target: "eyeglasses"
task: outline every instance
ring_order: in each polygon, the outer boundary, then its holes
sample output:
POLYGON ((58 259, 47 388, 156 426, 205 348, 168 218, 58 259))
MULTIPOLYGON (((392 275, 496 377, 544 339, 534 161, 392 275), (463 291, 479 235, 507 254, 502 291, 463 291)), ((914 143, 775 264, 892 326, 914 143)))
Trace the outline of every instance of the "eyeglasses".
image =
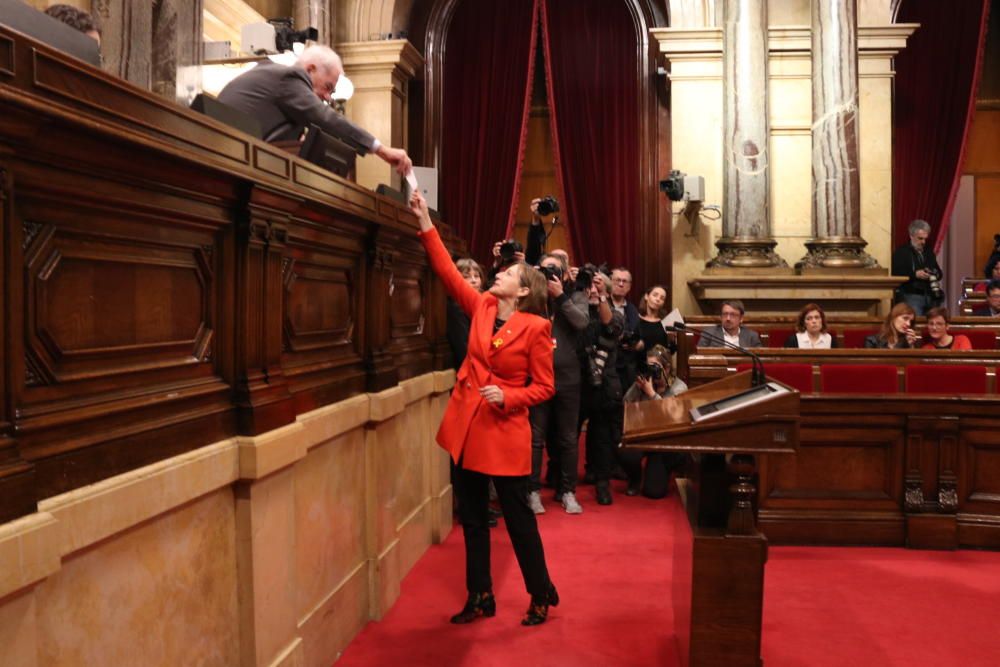
POLYGON ((630 279, 620 278, 615 278, 611 281, 618 284, 629 284, 632 282, 630 279))

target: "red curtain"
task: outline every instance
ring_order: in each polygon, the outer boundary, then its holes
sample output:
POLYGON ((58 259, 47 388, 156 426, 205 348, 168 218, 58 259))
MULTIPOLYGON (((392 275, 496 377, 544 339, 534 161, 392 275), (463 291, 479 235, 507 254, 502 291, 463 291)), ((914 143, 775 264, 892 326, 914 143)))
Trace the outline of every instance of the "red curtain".
POLYGON ((443 89, 441 174, 444 218, 468 244, 471 254, 481 262, 490 259, 491 244, 503 238, 516 211, 516 185, 526 132, 537 32, 537 0, 509 0, 493 3, 466 0, 458 5, 449 25, 445 45, 443 89))
POLYGON ((556 174, 566 201, 561 203, 566 217, 575 261, 634 266, 637 256, 636 223, 639 211, 639 120, 638 59, 636 30, 627 4, 620 0, 542 0, 542 27, 550 111, 556 156, 556 174))
POLYGON ((896 19, 898 23, 921 23, 906 47, 895 59, 895 70, 893 183, 894 239, 896 246, 908 242, 907 226, 914 219, 924 219, 931 225, 933 246, 939 250, 952 211, 961 173, 968 130, 974 110, 990 0, 963 0, 959 2, 944 2, 937 0, 904 0, 896 19))

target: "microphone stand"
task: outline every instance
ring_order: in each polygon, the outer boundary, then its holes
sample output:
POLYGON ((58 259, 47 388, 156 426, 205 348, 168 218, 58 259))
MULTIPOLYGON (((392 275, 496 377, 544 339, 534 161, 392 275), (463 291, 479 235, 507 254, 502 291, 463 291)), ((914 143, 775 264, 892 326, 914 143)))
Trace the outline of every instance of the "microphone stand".
MULTIPOLYGON (((701 330, 700 336, 706 339, 710 342, 721 344, 725 348, 731 349, 751 358, 752 362, 752 369, 751 382, 753 387, 765 385, 767 381, 764 369, 764 364, 758 355, 750 349, 730 343, 723 338, 701 330)), ((684 322, 677 322, 669 328, 678 333, 681 333, 690 330, 684 322)))

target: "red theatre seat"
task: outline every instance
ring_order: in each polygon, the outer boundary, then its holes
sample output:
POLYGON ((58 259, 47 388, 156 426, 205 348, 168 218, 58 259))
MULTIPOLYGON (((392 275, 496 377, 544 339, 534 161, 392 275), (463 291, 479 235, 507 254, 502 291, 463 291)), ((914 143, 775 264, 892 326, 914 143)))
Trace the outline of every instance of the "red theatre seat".
POLYGON ((974 350, 991 350, 996 349, 996 331, 988 329, 952 329, 948 331, 953 335, 964 335, 968 337, 974 350))
POLYGON ((790 336, 794 334, 796 330, 793 328, 773 328, 768 330, 768 348, 779 348, 783 347, 785 342, 790 336))
MULTIPOLYGON (((801 393, 813 393, 813 373, 811 364, 764 364, 766 378, 777 380, 794 388, 801 393)), ((752 368, 752 364, 739 364, 736 368, 738 373, 752 368)))
POLYGON ((821 390, 825 393, 878 394, 898 393, 899 388, 897 367, 892 365, 879 365, 827 364, 820 367, 821 390))
POLYGON ((965 394, 987 394, 987 368, 982 366, 938 365, 912 365, 905 369, 906 391, 910 393, 948 395, 965 394))
POLYGON ((849 328, 844 330, 843 336, 844 348, 864 348, 864 339, 870 335, 879 333, 879 329, 875 328, 867 328, 863 329, 859 328, 849 328))

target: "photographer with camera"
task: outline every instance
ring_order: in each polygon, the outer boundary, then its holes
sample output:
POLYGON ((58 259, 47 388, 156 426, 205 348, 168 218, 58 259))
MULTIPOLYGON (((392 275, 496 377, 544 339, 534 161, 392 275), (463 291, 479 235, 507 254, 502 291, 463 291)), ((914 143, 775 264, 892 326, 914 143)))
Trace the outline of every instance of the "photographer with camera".
POLYGON ((552 399, 529 408, 529 418, 532 429, 532 469, 530 483, 529 503, 536 514, 545 512, 540 493, 543 451, 547 442, 550 456, 550 470, 556 490, 556 497, 568 514, 578 514, 583 511, 575 496, 578 464, 578 420, 581 396, 581 372, 578 344, 581 333, 586 330, 590 320, 586 294, 567 290, 568 266, 561 258, 550 255, 542 255, 538 269, 547 277, 548 310, 551 321, 554 350, 553 362, 556 392, 552 399), (558 470, 558 476, 552 475, 555 466, 558 470))
MULTIPOLYGON (((634 451, 619 451, 619 455, 629 479, 626 495, 633 496, 641 492, 644 496, 655 499, 664 498, 668 492, 671 472, 680 467, 684 460, 684 455, 673 452, 658 452, 646 453, 634 451), (643 476, 643 458, 646 462, 643 476)), ((687 385, 674 374, 670 357, 671 353, 666 347, 657 344, 647 350, 643 367, 639 367, 639 372, 635 382, 624 395, 624 403, 661 399, 680 394, 687 390, 687 385)))
MULTIPOLYGON (((545 248, 546 242, 558 222, 559 203, 555 197, 548 195, 544 197, 533 199, 530 204, 532 219, 528 232, 525 253, 525 261, 531 265, 537 265, 545 248), (546 233, 543 218, 553 215, 551 223, 552 228, 546 233)), ((566 259, 568 270, 568 255, 566 259)), ((550 255, 556 253, 550 251, 550 255)))
POLYGON ((580 424, 588 420, 587 434, 585 444, 588 464, 595 480, 597 503, 603 505, 611 505, 610 481, 616 448, 621 439, 623 426, 623 390, 617 367, 620 340, 624 329, 624 316, 618 311, 613 309, 610 302, 611 280, 607 275, 596 271, 592 265, 583 265, 576 279, 591 277, 590 287, 586 291, 589 308, 589 324, 583 336, 583 380, 581 400, 580 424))
POLYGON ((909 305, 919 317, 931 308, 940 306, 944 298, 941 280, 943 273, 931 248, 925 246, 930 233, 930 225, 925 221, 917 219, 911 222, 908 229, 910 242, 897 248, 892 255, 891 272, 893 276, 904 276, 908 279, 897 288, 896 302, 903 302, 909 305))

